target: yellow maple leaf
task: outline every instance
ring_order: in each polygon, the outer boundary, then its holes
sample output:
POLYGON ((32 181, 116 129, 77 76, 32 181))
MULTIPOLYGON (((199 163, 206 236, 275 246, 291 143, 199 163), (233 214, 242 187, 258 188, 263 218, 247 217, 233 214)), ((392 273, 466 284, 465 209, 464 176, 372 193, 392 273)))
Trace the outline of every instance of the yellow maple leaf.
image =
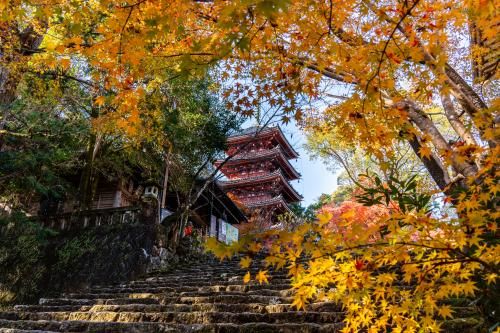
POLYGON ((377 280, 380 284, 385 285, 391 284, 394 280, 395 278, 393 274, 389 273, 383 273, 385 274, 380 274, 377 279, 377 280))
POLYGON ((264 283, 268 283, 267 272, 268 271, 265 271, 259 270, 255 278, 260 284, 264 283))
POLYGON ((292 301, 292 306, 294 306, 299 310, 305 307, 305 301, 302 296, 303 295, 299 295, 295 297, 293 303, 292 301))
POLYGON ((348 220, 348 219, 352 219, 355 215, 356 213, 354 209, 351 209, 347 211, 341 215, 341 218, 348 220))
POLYGON ((497 184, 490 186, 489 191, 490 194, 495 195, 499 192, 500 192, 500 184, 497 184))
POLYGON ((99 96, 94 100, 96 101, 94 101, 97 106, 102 106, 105 102, 105 97, 103 96, 99 96))
POLYGON ((440 316, 445 319, 448 317, 453 317, 452 314, 453 311, 452 311, 450 306, 448 305, 444 305, 440 307, 439 306, 438 312, 439 316, 440 316))
POLYGON ((421 146, 419 150, 419 153, 422 158, 430 158, 431 154, 432 153, 430 148, 426 146, 421 146))
POLYGON ((495 282, 498 277, 498 275, 494 273, 493 273, 486 275, 486 280, 488 284, 495 283, 495 282))
POLYGON ((468 281, 460 285, 461 291, 466 295, 474 295, 474 291, 478 289, 475 285, 473 281, 468 281))
POLYGON ((249 245, 249 249, 250 251, 255 253, 260 251, 261 247, 262 246, 258 243, 254 242, 249 245))
POLYGON ((302 270, 302 265, 294 263, 293 263, 288 266, 289 271, 288 275, 291 276, 295 276, 299 274, 302 270))
POLYGON ((329 223, 333 216, 330 212, 326 212, 326 211, 317 215, 318 223, 318 224, 322 226, 329 223))
POLYGON ((252 261, 252 260, 249 256, 245 256, 247 257, 241 258, 240 263, 240 267, 243 268, 248 268, 250 265, 252 261))
POLYGON ((249 282, 251 278, 251 275, 249 271, 248 270, 243 279, 243 281, 245 284, 249 282))
POLYGON ((71 64, 71 60, 68 58, 63 58, 59 60, 61 67, 65 70, 69 69, 69 68, 71 64))

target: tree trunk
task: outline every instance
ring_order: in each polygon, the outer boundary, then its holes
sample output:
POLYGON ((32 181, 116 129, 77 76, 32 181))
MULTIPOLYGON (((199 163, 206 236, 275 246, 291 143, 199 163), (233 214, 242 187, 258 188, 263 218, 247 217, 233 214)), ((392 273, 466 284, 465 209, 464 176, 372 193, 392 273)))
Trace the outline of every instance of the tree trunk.
POLYGON ((92 208, 92 203, 96 188, 97 183, 97 179, 94 170, 94 163, 101 146, 102 136, 92 135, 87 152, 85 163, 82 173, 80 183, 80 210, 88 210, 92 208))
POLYGON ((444 110, 445 115, 447 118, 450 124, 455 131, 461 138, 466 144, 473 145, 477 145, 476 141, 472 135, 467 129, 461 120, 459 114, 457 113, 450 97, 448 94, 442 94, 441 99, 444 110))
POLYGON ((170 154, 166 154, 165 157, 165 168, 163 180, 162 193, 160 209, 166 207, 166 201, 168 185, 169 171, 169 166, 170 154))
POLYGON ((17 84, 19 80, 15 75, 11 73, 8 68, 0 66, 0 153, 3 149, 5 144, 4 135, 6 131, 6 127, 11 117, 11 110, 12 104, 16 98, 16 94, 17 84))
POLYGON ((410 120, 414 123, 421 132, 428 135, 430 137, 433 144, 436 149, 444 153, 450 153, 450 163, 456 172, 466 177, 474 177, 477 173, 477 169, 475 165, 472 165, 462 160, 444 138, 430 118, 411 101, 405 101, 405 108, 408 112, 410 120))
POLYGON ((417 156, 422 162, 437 185, 442 191, 447 191, 447 187, 450 183, 450 178, 448 173, 446 169, 438 157, 433 154, 428 157, 424 157, 420 156, 419 151, 422 146, 416 135, 412 135, 408 141, 413 150, 417 156))
POLYGON ((467 112, 473 117, 477 111, 487 108, 487 105, 465 80, 448 64, 446 64, 445 71, 446 75, 455 86, 459 90, 454 93, 458 95, 458 99, 462 104, 467 112))
POLYGON ((189 217, 189 211, 190 210, 185 207, 181 208, 182 211, 177 222, 173 227, 173 237, 171 241, 172 248, 174 252, 176 252, 182 238, 184 229, 187 225, 187 224, 189 217))

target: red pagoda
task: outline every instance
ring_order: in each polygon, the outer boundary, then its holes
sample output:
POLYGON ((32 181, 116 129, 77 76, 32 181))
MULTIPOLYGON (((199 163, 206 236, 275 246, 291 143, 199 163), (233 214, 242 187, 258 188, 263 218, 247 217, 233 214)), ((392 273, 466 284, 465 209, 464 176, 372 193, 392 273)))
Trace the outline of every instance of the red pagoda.
MULTIPOLYGON (((232 157, 221 167, 221 171, 228 179, 220 182, 221 187, 234 198, 250 210, 260 209, 271 213, 274 217, 290 210, 288 204, 299 202, 302 198, 291 185, 290 181, 299 179, 300 175, 288 161, 299 156, 290 144, 279 127, 250 127, 227 138, 228 148, 226 154, 232 157)), ((222 160, 215 162, 216 166, 221 165, 222 160)))

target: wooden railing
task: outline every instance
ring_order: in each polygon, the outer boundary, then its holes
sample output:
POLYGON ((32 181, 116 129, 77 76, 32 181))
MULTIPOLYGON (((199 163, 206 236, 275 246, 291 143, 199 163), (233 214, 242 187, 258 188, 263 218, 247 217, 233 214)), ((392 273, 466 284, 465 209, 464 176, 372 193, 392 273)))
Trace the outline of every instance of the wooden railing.
POLYGON ((111 208, 103 209, 99 209, 83 211, 78 211, 49 216, 38 217, 39 221, 45 226, 57 230, 69 230, 78 229, 96 226, 107 225, 131 223, 137 222, 139 218, 140 208, 138 207, 133 206, 129 207, 111 208))

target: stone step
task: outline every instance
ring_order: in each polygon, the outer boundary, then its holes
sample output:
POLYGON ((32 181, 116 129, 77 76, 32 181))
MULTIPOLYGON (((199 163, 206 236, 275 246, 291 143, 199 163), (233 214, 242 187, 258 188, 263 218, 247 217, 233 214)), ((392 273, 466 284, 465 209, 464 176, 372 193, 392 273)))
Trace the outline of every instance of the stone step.
POLYGON ((290 284, 261 284, 263 285, 255 284, 231 284, 227 285, 220 285, 198 286, 185 286, 174 288, 176 287, 145 287, 135 286, 111 287, 94 287, 89 289, 89 293, 154 293, 171 292, 175 291, 179 292, 200 291, 245 291, 265 289, 280 290, 285 290, 290 288, 290 284))
MULTIPOLYGON (((102 287, 113 288, 126 286, 143 287, 162 287, 177 286, 182 285, 188 283, 191 285, 198 284, 200 285, 205 284, 213 284, 218 282, 223 283, 231 282, 241 284, 243 283, 244 274, 240 275, 234 275, 223 277, 202 277, 204 278, 196 277, 186 277, 182 279, 159 279, 147 281, 143 280, 136 281, 132 281, 128 283, 123 283, 112 285, 97 285, 92 287, 99 288, 104 288, 102 287)), ((276 281, 283 283, 290 283, 291 279, 287 277, 275 277, 269 276, 268 279, 269 283, 273 283, 276 281)), ((253 274, 252 277, 256 277, 253 274)))
POLYGON ((252 333, 259 332, 263 333, 267 332, 282 333, 334 333, 338 332, 342 329, 343 325, 339 323, 322 325, 314 323, 286 324, 255 323, 237 324, 230 324, 226 323, 216 324, 201 324, 195 325, 173 324, 165 324, 145 322, 138 323, 98 322, 76 321, 14 321, 0 320, 0 325, 3 329, 10 328, 15 328, 21 330, 37 330, 57 332, 81 332, 104 333, 116 332, 127 333, 160 333, 167 332, 190 333, 252 333))
MULTIPOLYGON (((181 281, 153 281, 149 282, 139 281, 134 281, 130 283, 121 285, 133 286, 150 287, 171 287, 194 286, 227 285, 239 283, 243 284, 243 276, 237 276, 232 278, 224 280, 215 279, 209 280, 209 279, 202 281, 195 281, 188 279, 181 281)), ((269 284, 290 284, 290 279, 269 279, 269 284)), ((115 287, 113 286, 94 286, 98 288, 105 287, 115 287)), ((120 286, 119 284, 114 286, 120 286)), ((254 284, 256 282, 251 282, 254 284)))
MULTIPOLYGON (((221 261, 220 259, 216 258, 205 258, 197 262, 199 266, 193 268, 208 266, 217 266, 232 265, 239 264, 241 258, 248 256, 247 254, 241 254, 231 258, 227 258, 221 261)), ((265 258, 270 255, 257 255, 253 254, 255 255, 250 255, 253 261, 259 264, 263 264, 265 258)), ((310 259, 304 258, 297 258, 295 261, 299 263, 308 263, 310 259)))
POLYGON ((289 304, 293 302, 293 298, 291 297, 266 296, 260 295, 216 295, 210 296, 201 296, 167 297, 162 297, 160 300, 160 304, 189 304, 212 303, 224 303, 228 304, 243 303, 255 303, 278 304, 289 304))
MULTIPOLYGON (((251 274, 255 274, 259 272, 259 269, 253 270, 255 269, 242 269, 244 270, 236 269, 226 269, 228 270, 214 271, 208 271, 206 270, 198 272, 176 272, 176 274, 171 274, 153 275, 149 274, 141 279, 168 279, 187 276, 194 277, 210 277, 230 275, 245 275, 249 270, 251 274)), ((287 276, 288 272, 283 271, 279 271, 275 272, 264 269, 267 275, 272 276, 287 276)))
POLYGON ((261 270, 265 270, 269 275, 279 275, 288 274, 288 271, 283 269, 277 270, 269 268, 262 266, 258 266, 246 268, 242 268, 238 266, 233 267, 221 268, 213 269, 209 268, 197 270, 179 270, 168 273, 156 274, 150 273, 146 276, 151 278, 158 277, 173 277, 179 275, 189 275, 193 276, 200 275, 218 275, 231 273, 232 274, 244 274, 249 270, 253 275, 261 270))
POLYGON ((0 328, 0 333, 58 333, 54 331, 36 330, 29 330, 10 328, 0 328))
MULTIPOLYGON (((441 327, 443 332, 451 332, 472 333, 479 333, 486 332, 484 319, 477 315, 476 311, 476 316, 472 317, 458 318, 454 318, 443 321, 441 327)), ((493 332, 491 330, 487 332, 493 332)))
POLYGON ((133 333, 141 332, 146 333, 175 332, 174 328, 167 325, 160 325, 156 323, 119 323, 97 322, 69 321, 13 321, 0 319, 0 327, 5 328, 14 328, 22 330, 36 330, 56 332, 92 332, 96 333, 101 332, 114 332, 133 333))
POLYGON ((230 290, 216 291, 207 290, 209 291, 187 291, 179 292, 175 291, 152 293, 71 293, 62 295, 66 298, 87 299, 96 299, 129 298, 165 297, 202 296, 227 295, 251 295, 274 296, 284 296, 282 297, 292 296, 293 291, 290 289, 283 290, 265 289, 257 289, 259 290, 239 291, 230 290))
POLYGON ((216 293, 208 296, 162 296, 150 294, 142 294, 134 295, 138 298, 106 298, 86 299, 64 298, 49 298, 40 300, 40 305, 88 305, 105 304, 110 305, 133 304, 176 304, 174 303, 187 304, 214 303, 256 303, 279 304, 288 304, 293 301, 293 297, 270 296, 262 295, 230 294, 218 294, 216 293))
POLYGON ((80 299, 58 298, 50 298, 40 299, 40 305, 51 305, 55 306, 70 305, 86 306, 98 304, 110 304, 114 305, 121 304, 159 304, 159 300, 156 298, 149 297, 147 298, 125 298, 103 299, 80 299))
MULTIPOLYGON (((239 266, 239 257, 233 259, 222 263, 215 260, 209 260, 194 267, 178 269, 174 272, 153 272, 144 278, 124 283, 117 283, 109 285, 93 286, 85 291, 64 294, 60 297, 40 299, 40 305, 16 306, 13 312, 0 312, 0 327, 11 332, 126 332, 204 332, 225 333, 282 332, 286 333, 337 332, 343 325, 339 323, 344 315, 340 306, 331 302, 309 304, 306 312, 297 312, 290 304, 293 300, 287 271, 268 269, 269 284, 259 284, 254 281, 244 285, 242 280, 247 271, 239 266)), ((258 261, 249 270, 254 276, 262 266, 258 261)))
POLYGON ((462 318, 477 316, 480 310, 477 307, 473 306, 452 306, 453 314, 454 317, 458 318, 462 318))
MULTIPOLYGON (((14 306, 14 311, 25 312, 38 312, 36 311, 45 312, 49 312, 70 311, 88 311, 94 306, 90 305, 83 305, 85 306, 79 305, 18 305, 14 306)), ((148 305, 146 304, 139 304, 142 305, 148 305)), ((130 304, 133 305, 135 304, 130 304)))
MULTIPOLYGON (((242 279, 246 273, 244 271, 242 274, 234 273, 236 274, 218 275, 198 275, 194 276, 190 275, 182 275, 175 277, 150 277, 143 280, 136 281, 140 283, 161 282, 173 282, 184 281, 187 279, 194 282, 194 281, 199 282, 216 280, 225 281, 232 279, 242 279)), ((274 275, 268 275, 268 280, 283 279, 289 279, 288 275, 284 274, 276 274, 274 275)), ((252 274, 253 277, 256 274, 252 274)))
POLYGON ((280 269, 278 270, 262 266, 258 266, 245 268, 242 268, 238 266, 229 267, 213 269, 209 268, 202 268, 198 270, 184 270, 182 269, 170 272, 160 274, 156 274, 148 273, 144 278, 151 278, 174 277, 180 275, 188 275, 192 276, 205 275, 209 275, 234 274, 244 274, 248 271, 254 274, 261 270, 265 270, 269 275, 273 275, 288 274, 288 270, 280 269))
POLYGON ((301 312, 293 311, 289 312, 257 313, 243 312, 239 313, 229 312, 206 312, 202 311, 194 312, 116 312, 112 311, 106 312, 23 312, 1 313, 0 318, 15 321, 81 321, 104 322, 147 322, 191 324, 230 323, 243 324, 253 322, 282 324, 285 323, 315 323, 324 324, 337 323, 342 321, 344 316, 344 312, 301 312))
MULTIPOLYGON (((190 266, 177 266, 175 270, 182 271, 198 271, 204 269, 215 269, 232 268, 237 267, 235 268, 240 268, 239 263, 240 265, 241 259, 237 259, 237 260, 217 262, 208 262, 190 263, 190 266)), ((257 267, 264 266, 265 262, 261 260, 257 260, 253 259, 251 263, 251 267, 257 267)), ((169 273, 172 271, 166 272, 160 269, 158 270, 154 270, 150 273, 155 273, 162 274, 169 273)), ((275 269, 275 267, 271 267, 269 268, 275 269)))
MULTIPOLYGON (((63 312, 72 311, 83 312, 87 311, 94 312, 102 311, 127 312, 194 312, 198 311, 213 312, 242 312, 265 313, 285 312, 294 311, 290 304, 278 304, 250 303, 237 303, 233 304, 215 303, 201 303, 199 304, 170 304, 166 305, 152 304, 134 304, 112 305, 98 305, 88 306, 70 305, 58 306, 36 305, 28 305, 16 306, 15 310, 21 312, 63 312)), ((332 302, 324 302, 322 303, 313 303, 306 306, 307 311, 317 311, 342 312, 341 306, 332 302)))
MULTIPOLYGON (((166 287, 162 286, 158 287, 134 286, 128 286, 106 287, 92 287, 85 291, 91 294, 106 293, 156 293, 171 292, 178 291, 178 288, 172 287, 166 287)), ((184 291, 189 291, 196 290, 196 287, 182 287, 184 291)))
MULTIPOLYGON (((184 281, 188 279, 192 281, 213 281, 211 280, 226 281, 230 279, 241 278, 247 273, 242 274, 213 275, 201 276, 203 275, 198 275, 190 276, 192 275, 173 277, 151 277, 135 280, 128 282, 128 284, 133 284, 156 283, 175 282, 184 281)), ((283 279, 290 280, 288 276, 284 274, 278 275, 268 275, 269 280, 283 279)), ((123 284, 124 283, 115 283, 114 286, 123 284)), ((104 285, 107 286, 112 286, 114 285, 104 285)), ((256 276, 253 273, 252 276, 256 276)))
MULTIPOLYGON (((198 304, 179 304, 157 305, 97 305, 91 308, 89 311, 109 311, 146 312, 161 312, 165 311, 184 312, 193 312, 197 311, 214 312, 242 312, 265 313, 292 312, 296 310, 289 304, 275 304, 253 303, 236 303, 232 304, 218 303, 202 303, 198 304)), ((331 302, 323 302, 321 303, 313 303, 306 306, 306 311, 342 312, 342 308, 339 304, 331 302)))

